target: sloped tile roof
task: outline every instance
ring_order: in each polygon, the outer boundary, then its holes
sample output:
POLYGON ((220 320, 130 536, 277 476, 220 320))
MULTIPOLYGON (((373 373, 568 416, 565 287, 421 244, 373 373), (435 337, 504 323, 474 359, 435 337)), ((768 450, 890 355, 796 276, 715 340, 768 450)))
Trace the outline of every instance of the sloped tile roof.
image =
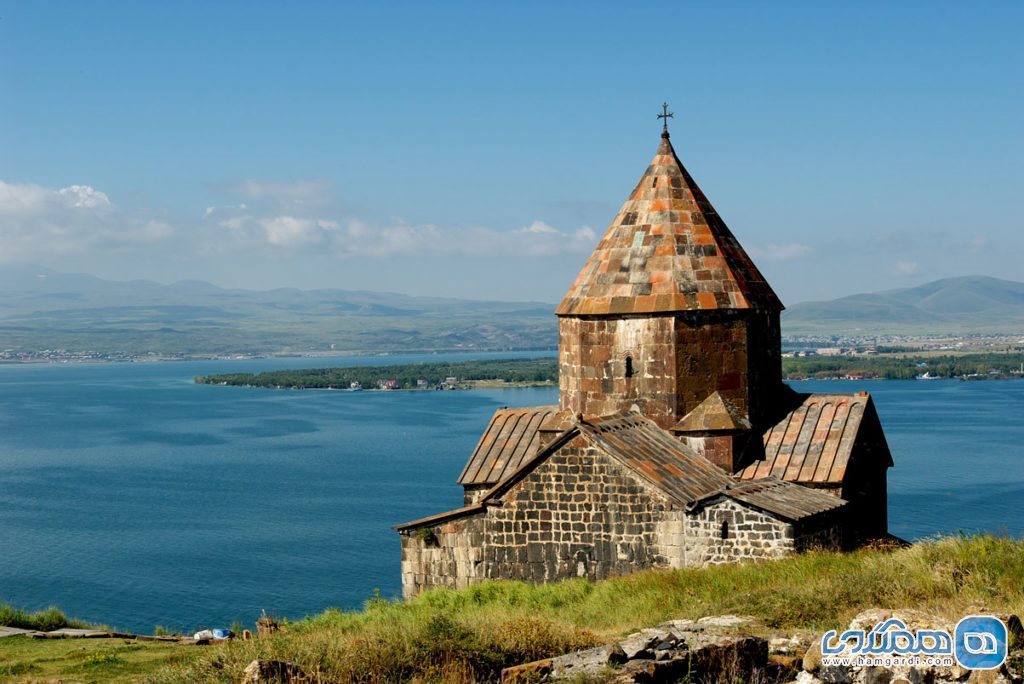
POLYGON ((685 504, 729 485, 734 480, 722 470, 673 437, 649 419, 639 414, 618 414, 607 418, 589 419, 578 424, 579 432, 611 456, 678 502, 685 504))
POLYGON ((751 480, 772 476, 786 481, 807 484, 842 484, 858 434, 869 422, 876 431, 889 466, 893 464, 878 421, 877 415, 868 393, 846 395, 838 394, 818 394, 802 395, 802 402, 764 433, 764 460, 754 461, 737 474, 742 480, 751 480))
POLYGON ((791 521, 802 520, 813 516, 840 508, 846 504, 844 500, 836 496, 797 484, 783 481, 773 476, 756 480, 735 483, 719 491, 703 497, 697 504, 711 499, 719 495, 727 496, 791 521))
POLYGON ((539 443, 538 428, 559 409, 556 405, 521 408, 503 408, 496 411, 464 468, 457 481, 460 485, 493 485, 518 470, 522 464, 536 453, 539 443))
POLYGON ((400 532, 405 531, 419 527, 436 525, 456 519, 484 512, 485 508, 481 503, 472 505, 425 517, 393 526, 394 529, 400 532))
POLYGON ((581 271, 556 311, 559 316, 653 313, 721 309, 782 310, 781 302, 677 157, 666 133, 648 168, 581 271))
POLYGON ((677 422, 671 429, 675 432, 712 432, 742 430, 749 430, 751 426, 749 420, 738 413, 732 403, 721 396, 719 392, 715 391, 691 411, 677 422))
MULTIPOLYGON (((542 451, 537 449, 538 427, 557 412, 556 406, 498 410, 459 480, 462 484, 487 484, 486 478, 499 477, 478 504, 398 525, 396 529, 405 530, 481 513, 548 457, 580 435, 670 498, 683 505, 694 507, 719 495, 727 496, 791 521, 799 520, 843 506, 846 502, 840 498, 768 475, 755 480, 750 476, 757 463, 735 476, 729 475, 641 414, 621 413, 606 417, 579 419, 542 451), (471 466, 481 465, 470 474, 471 466), (523 443, 534 446, 521 449, 523 443)), ((867 399, 858 395, 809 395, 808 400, 825 397, 848 403, 856 399, 867 399)))

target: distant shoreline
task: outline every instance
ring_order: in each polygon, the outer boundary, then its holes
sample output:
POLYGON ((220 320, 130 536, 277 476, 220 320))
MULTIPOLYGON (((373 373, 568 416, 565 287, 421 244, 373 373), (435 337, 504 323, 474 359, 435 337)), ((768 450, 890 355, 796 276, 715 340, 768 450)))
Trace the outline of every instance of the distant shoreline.
POLYGON ((484 389, 503 389, 549 387, 558 387, 557 382, 504 383, 481 381, 470 381, 459 386, 444 390, 435 387, 431 388, 403 387, 391 389, 377 388, 378 387, 357 389, 330 387, 269 387, 258 385, 243 385, 224 383, 215 383, 207 382, 198 384, 226 387, 244 387, 277 391, 314 391, 358 393, 421 392, 461 391, 484 389))
POLYGON ((552 356, 543 358, 436 361, 376 366, 356 366, 340 368, 314 368, 268 371, 260 373, 228 373, 194 377, 196 384, 253 387, 273 389, 318 389, 340 391, 390 391, 405 390, 428 391, 505 387, 554 386, 558 381, 558 360, 552 356))
POLYGON ((421 351, 417 350, 375 351, 358 350, 350 351, 280 352, 245 354, 210 355, 135 355, 92 357, 16 358, 0 358, 0 366, 39 365, 76 365, 118 363, 198 362, 203 361, 246 361, 301 358, 316 359, 344 358, 365 356, 383 358, 413 355, 430 355, 434 356, 496 354, 557 354, 557 349, 541 349, 524 348, 520 349, 462 349, 421 351))

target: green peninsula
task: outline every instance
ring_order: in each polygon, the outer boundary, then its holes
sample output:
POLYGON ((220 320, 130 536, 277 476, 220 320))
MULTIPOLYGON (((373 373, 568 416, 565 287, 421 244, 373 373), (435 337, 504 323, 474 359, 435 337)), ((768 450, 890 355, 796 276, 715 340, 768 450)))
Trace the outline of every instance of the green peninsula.
POLYGON ((195 383, 282 389, 452 389, 485 386, 542 386, 558 384, 558 361, 554 358, 533 359, 491 360, 422 363, 412 364, 283 370, 258 373, 237 373, 197 376, 195 383))

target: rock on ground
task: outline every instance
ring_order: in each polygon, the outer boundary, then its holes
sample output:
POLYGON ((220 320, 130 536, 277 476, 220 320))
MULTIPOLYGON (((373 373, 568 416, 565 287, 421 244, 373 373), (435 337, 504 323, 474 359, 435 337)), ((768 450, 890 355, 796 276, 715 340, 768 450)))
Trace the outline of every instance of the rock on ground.
POLYGON ((242 684, 300 684, 309 681, 299 666, 286 662, 270 660, 257 660, 252 661, 243 671, 242 684))
POLYGON ((505 669, 502 674, 502 684, 548 679, 562 680, 580 677, 611 676, 615 682, 622 684, 633 682, 663 682, 717 680, 724 676, 727 681, 749 681, 768 666, 768 643, 760 637, 733 635, 739 628, 755 624, 751 618, 732 616, 716 616, 695 621, 685 620, 672 621, 655 628, 641 630, 611 644, 505 669))

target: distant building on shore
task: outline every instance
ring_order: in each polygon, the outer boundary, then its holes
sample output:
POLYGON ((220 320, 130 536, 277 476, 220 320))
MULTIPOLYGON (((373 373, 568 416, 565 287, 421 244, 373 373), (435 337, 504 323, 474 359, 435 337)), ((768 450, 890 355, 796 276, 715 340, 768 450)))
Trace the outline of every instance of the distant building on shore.
POLYGON ((465 497, 461 508, 400 525, 403 589, 406 597, 436 586, 460 587, 491 578, 549 581, 575 577, 599 579, 647 568, 694 566, 742 560, 774 558, 813 547, 840 548, 887 535, 886 475, 893 462, 874 406, 868 394, 798 394, 782 382, 779 318, 783 305, 677 157, 665 129, 655 157, 558 307, 560 388, 559 405, 497 410, 459 477, 465 497))

